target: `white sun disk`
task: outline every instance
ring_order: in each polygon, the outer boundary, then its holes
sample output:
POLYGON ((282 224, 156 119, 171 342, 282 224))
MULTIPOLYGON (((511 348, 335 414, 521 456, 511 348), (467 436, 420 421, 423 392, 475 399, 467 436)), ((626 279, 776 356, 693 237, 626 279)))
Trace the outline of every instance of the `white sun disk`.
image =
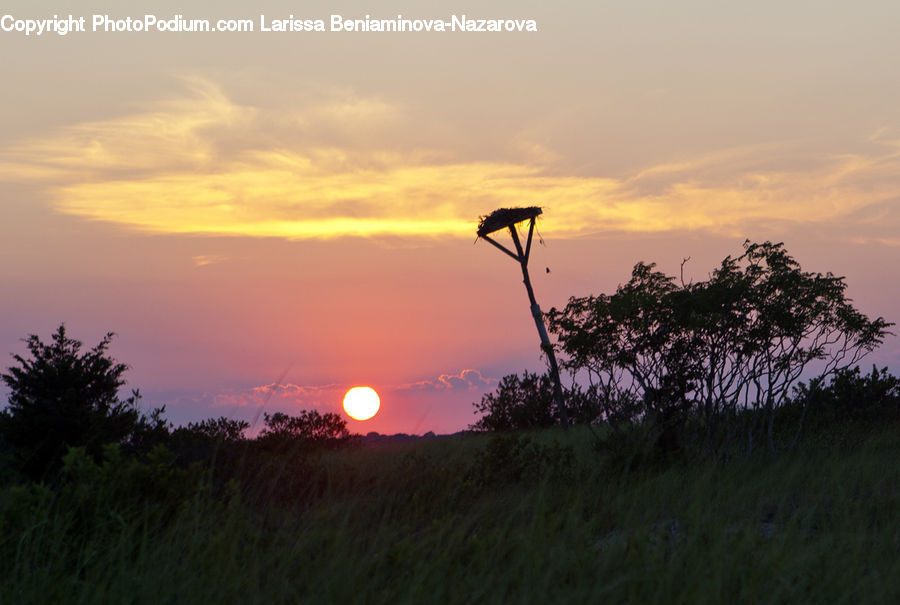
POLYGON ((380 400, 378 395, 375 390, 369 387, 352 387, 345 395, 343 402, 344 409, 350 417, 356 420, 366 420, 373 417, 378 411, 380 407, 380 400))

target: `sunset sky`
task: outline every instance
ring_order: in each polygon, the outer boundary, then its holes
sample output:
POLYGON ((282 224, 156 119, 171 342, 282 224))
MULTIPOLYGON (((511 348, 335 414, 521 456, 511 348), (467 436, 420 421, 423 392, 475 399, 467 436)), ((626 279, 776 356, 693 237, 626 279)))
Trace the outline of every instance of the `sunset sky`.
MULTIPOLYGON (((900 2, 793 1, 407 2, 199 2, 144 3, 84 2, 6 2, 0 12, 19 19, 85 16, 88 31, 38 36, 0 32, 0 354, 25 352, 20 339, 33 332, 47 339, 61 322, 89 347, 114 330, 113 356, 129 364, 128 387, 142 390, 145 410, 163 405, 175 424, 221 415, 251 420, 261 411, 338 410, 345 390, 367 384, 381 393, 381 412, 368 422, 347 421, 354 432, 453 432, 475 421, 472 405, 505 374, 544 368, 517 265, 475 236, 478 217, 500 206, 541 205, 543 245, 532 251, 533 283, 542 309, 564 305, 568 297, 614 291, 641 259, 674 274, 686 257, 688 277, 703 279, 725 255, 740 253, 743 240, 781 240, 805 270, 844 274, 857 307, 869 315, 900 321, 900 2), (328 19, 335 13, 349 19, 449 19, 453 16, 535 20, 538 32, 208 32, 91 32, 91 15, 192 19, 328 19)), ((900 371, 900 341, 893 336, 866 361, 900 371)))

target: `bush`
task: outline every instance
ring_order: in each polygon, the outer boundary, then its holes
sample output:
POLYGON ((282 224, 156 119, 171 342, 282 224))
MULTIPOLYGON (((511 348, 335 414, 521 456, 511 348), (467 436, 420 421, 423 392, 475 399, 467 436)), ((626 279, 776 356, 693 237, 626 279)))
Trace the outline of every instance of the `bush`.
POLYGON ((250 423, 246 421, 231 419, 223 416, 215 419, 208 419, 195 423, 189 423, 187 427, 181 430, 198 435, 217 442, 236 442, 244 439, 244 431, 250 428, 250 423))
MULTIPOLYGON (((501 431, 547 427, 560 423, 559 412, 556 403, 552 378, 547 374, 539 375, 525 371, 521 377, 515 373, 502 378, 496 392, 485 394, 480 401, 472 404, 481 418, 469 427, 472 431, 501 431)), ((583 390, 576 383, 572 389, 563 389, 563 398, 568 412, 569 420, 572 424, 591 424, 603 415, 603 409, 595 389, 583 390)))
POLYGON ((246 442, 243 432, 251 425, 245 421, 220 417, 213 419, 208 419, 195 423, 190 423, 186 426, 180 426, 172 431, 167 441, 169 446, 183 465, 199 461, 216 461, 213 466, 219 474, 228 472, 228 465, 233 464, 239 457, 238 445, 246 442))
POLYGON ((751 409, 761 421, 747 423, 743 441, 751 448, 762 441, 775 451, 774 428, 776 412, 790 401, 790 394, 801 376, 813 370, 824 378, 851 366, 881 343, 892 325, 881 318, 871 320, 854 308, 845 294, 846 285, 843 278, 827 274, 803 272, 781 243, 745 243, 742 256, 725 258, 707 281, 686 284, 655 270, 653 264, 637 263, 630 281, 611 294, 570 299, 564 310, 550 309, 549 329, 558 336, 560 348, 567 358, 563 365, 571 371, 588 375, 601 401, 625 403, 626 407, 607 416, 629 422, 656 418, 661 430, 654 432, 662 448, 675 448, 691 414, 701 417, 705 451, 714 449, 723 423, 751 409))
POLYGON ((119 389, 126 383, 122 377, 128 367, 107 355, 107 348, 114 334, 109 333, 92 349, 81 352, 82 343, 68 337, 64 325, 60 325, 48 345, 35 335, 30 335, 25 341, 30 353, 29 358, 14 354, 17 366, 10 367, 7 373, 0 376, 10 389, 9 405, 0 415, 0 433, 11 449, 16 466, 30 478, 40 478, 59 469, 63 455, 71 447, 82 447, 97 460, 101 459, 103 445, 110 443, 128 443, 152 436, 161 426, 161 410, 156 411, 149 419, 142 416, 135 405, 140 396, 136 390, 126 399, 119 399, 119 389))
POLYGON ((869 374, 862 374, 859 366, 841 370, 832 375, 827 385, 822 378, 815 378, 807 384, 802 382, 797 389, 793 402, 793 407, 803 413, 807 413, 813 425, 817 425, 860 420, 877 422, 899 418, 900 414, 900 378, 889 373, 887 368, 878 369, 874 364, 869 374))
POLYGON ((351 436, 345 422, 337 413, 330 413, 321 414, 315 410, 302 410, 298 416, 292 416, 279 412, 270 415, 264 414, 265 427, 259 436, 259 441, 265 443, 288 445, 294 444, 301 445, 335 446, 350 442, 351 436))
POLYGON ((481 418, 469 428, 474 430, 487 431, 500 431, 553 426, 557 422, 558 415, 555 404, 553 381, 546 375, 539 375, 525 371, 521 378, 515 373, 502 378, 495 392, 484 395, 480 403, 475 403, 476 412, 482 414, 481 418))

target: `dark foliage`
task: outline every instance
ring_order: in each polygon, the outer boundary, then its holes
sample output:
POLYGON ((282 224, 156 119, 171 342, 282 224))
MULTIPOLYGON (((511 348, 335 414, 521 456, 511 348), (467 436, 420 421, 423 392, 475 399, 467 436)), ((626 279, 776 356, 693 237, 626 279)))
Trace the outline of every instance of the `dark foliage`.
MULTIPOLYGON (((512 374, 502 378, 495 392, 485 394, 480 401, 473 404, 481 418, 469 427, 478 431, 500 431, 548 427, 559 423, 559 412, 555 402, 553 382, 548 374, 539 375, 525 371, 522 375, 512 374)), ((583 391, 577 384, 568 390, 564 389, 563 394, 570 421, 574 424, 588 424, 597 420, 603 414, 596 393, 583 391)))
POLYGON ((496 391, 483 396, 481 402, 474 404, 477 413, 481 414, 481 418, 470 427, 474 430, 501 431, 529 428, 548 427, 556 424, 557 414, 555 408, 553 383, 549 376, 526 372, 520 377, 516 374, 507 375, 501 379, 496 391))
POLYGON ((182 431, 209 439, 218 442, 236 442, 244 439, 244 432, 250 427, 250 423, 246 421, 231 419, 223 416, 215 419, 208 419, 195 423, 190 423, 184 428, 175 429, 178 431, 182 431))
POLYGON ((241 453, 239 445, 245 442, 243 433, 251 425, 245 421, 230 419, 226 417, 213 418, 179 427, 173 430, 165 442, 183 464, 216 459, 216 473, 228 472, 227 466, 233 464, 235 460, 240 458, 241 453))
POLYGON ((514 433, 502 433, 493 436, 484 448, 478 451, 465 478, 477 487, 502 484, 533 483, 543 480, 562 480, 573 479, 575 463, 574 449, 570 446, 562 446, 557 443, 546 445, 535 442, 532 437, 514 433))
POLYGON ((900 379, 889 373, 887 368, 878 369, 874 365, 870 373, 862 374, 859 367, 841 370, 832 375, 828 384, 820 377, 799 385, 792 406, 806 414, 813 426, 823 426, 856 421, 875 422, 892 421, 900 418, 900 379))
POLYGON ((40 478, 59 469, 64 454, 70 447, 82 447, 96 459, 100 459, 103 445, 110 443, 137 445, 140 441, 152 440, 155 432, 160 432, 161 410, 147 418, 141 416, 136 406, 139 396, 138 390, 126 399, 119 399, 119 390, 125 383, 123 376, 128 366, 117 362, 107 354, 107 348, 113 336, 110 332, 94 348, 82 352, 82 343, 68 337, 64 325, 60 325, 47 345, 35 334, 25 339, 30 356, 13 355, 17 364, 1 377, 10 389, 9 405, 0 415, 0 432, 12 451, 15 463, 22 472, 31 478, 40 478))
POLYGON ((170 440, 172 425, 164 418, 165 406, 153 409, 149 414, 139 416, 137 423, 127 441, 122 444, 123 453, 127 455, 145 455, 158 446, 168 444, 170 440))
MULTIPOLYGON (((121 532, 126 525, 151 523, 161 528, 171 523, 187 503, 208 491, 201 466, 182 467, 176 464, 174 455, 163 446, 156 447, 140 460, 125 455, 117 444, 105 445, 99 461, 82 447, 72 447, 63 457, 59 474, 52 487, 40 481, 6 488, 0 501, 0 536, 20 535, 26 541, 35 528, 28 516, 38 510, 47 515, 44 520, 52 529, 54 540, 68 549, 88 549, 96 540, 122 542, 121 532)), ((236 486, 232 484, 229 490, 216 495, 222 502, 236 493, 236 486)), ((79 569, 83 559, 67 562, 71 569, 79 569)))
POLYGON ((248 442, 246 451, 234 468, 235 475, 261 505, 276 503, 297 503, 319 496, 329 483, 329 476, 321 469, 320 458, 323 451, 344 447, 357 442, 347 429, 346 423, 337 413, 322 414, 315 410, 302 410, 296 417, 284 413, 264 414, 265 427, 256 440, 248 442))
POLYGON ((315 410, 302 410, 298 416, 292 416, 279 412, 272 414, 264 414, 265 427, 259 436, 259 440, 265 443, 289 445, 294 444, 324 446, 335 446, 347 443, 351 437, 345 421, 338 414, 329 412, 322 414, 315 410))
POLYGON ((741 442, 750 450, 762 442, 775 451, 774 426, 777 411, 789 402, 791 391, 803 374, 812 371, 824 378, 853 365, 882 342, 891 325, 882 318, 871 320, 854 308, 845 294, 846 285, 842 277, 804 272, 781 244, 745 242, 742 256, 726 258, 706 281, 686 284, 655 270, 653 264, 637 263, 630 280, 613 294, 572 298, 563 310, 552 309, 548 314, 550 330, 557 335, 567 369, 587 376, 609 423, 651 422, 656 430, 646 431, 664 451, 683 448, 689 419, 698 418, 698 439, 707 453, 733 448, 739 430, 741 442), (734 424, 738 419, 750 420, 739 427, 734 424))

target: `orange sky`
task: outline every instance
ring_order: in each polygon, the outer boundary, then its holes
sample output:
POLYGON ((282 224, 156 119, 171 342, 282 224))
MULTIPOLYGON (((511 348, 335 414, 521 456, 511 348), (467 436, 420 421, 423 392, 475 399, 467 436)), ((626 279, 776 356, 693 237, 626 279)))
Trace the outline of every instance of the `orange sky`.
MULTIPOLYGON (((612 291, 638 260, 655 261, 671 273, 690 255, 689 270, 699 279, 746 238, 783 240, 805 269, 845 275, 860 309, 896 321, 900 241, 900 44, 894 31, 900 10, 894 2, 757 3, 728 7, 714 1, 622 3, 448 3, 261 3, 159 3, 117 12, 79 1, 38 9, 19 1, 2 10, 18 19, 100 13, 218 18, 303 17, 449 18, 453 15, 536 19, 538 33, 78 33, 29 37, 1 31, 0 99, 0 350, 22 352, 21 338, 33 331, 47 338, 61 320, 89 346, 109 329, 118 332, 113 354, 130 365, 129 386, 142 388, 147 407, 165 404, 176 423, 222 414, 252 419, 260 409, 338 411, 344 389, 367 383, 382 393, 382 411, 373 420, 351 426, 357 431, 449 432, 473 422, 472 405, 506 373, 543 367, 516 265, 487 245, 472 243, 478 216, 500 206, 540 204, 546 209, 539 228, 547 244, 533 252, 535 290, 543 308, 564 304, 568 296, 612 291)), ((900 346, 892 337, 872 360, 900 371, 900 346)))

